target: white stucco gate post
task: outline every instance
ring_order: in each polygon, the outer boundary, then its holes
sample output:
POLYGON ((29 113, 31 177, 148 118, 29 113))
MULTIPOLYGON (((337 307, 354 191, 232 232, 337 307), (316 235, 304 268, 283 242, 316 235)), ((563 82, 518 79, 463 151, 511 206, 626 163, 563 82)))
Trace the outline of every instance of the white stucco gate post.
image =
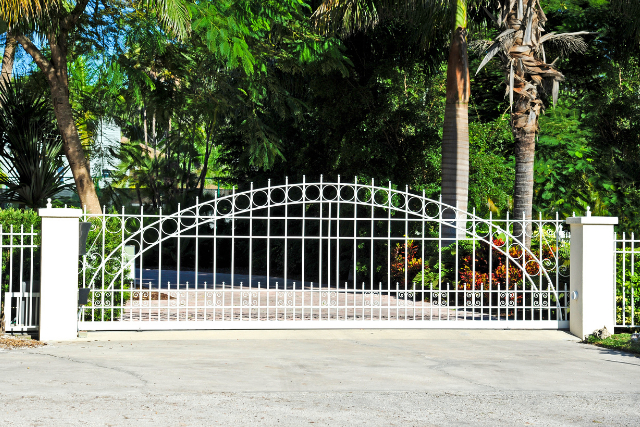
POLYGON ((568 218, 567 222, 571 228, 570 267, 570 332, 578 337, 583 339, 597 329, 605 327, 613 334, 615 323, 615 280, 614 276, 615 248, 614 225, 618 224, 618 217, 600 217, 592 216, 588 210, 586 216, 568 218))
POLYGON ((79 221, 83 210, 68 208, 52 208, 50 202, 46 208, 39 209, 39 215, 42 219, 40 311, 40 322, 39 337, 41 341, 62 340, 71 340, 77 338, 78 292, 79 221))

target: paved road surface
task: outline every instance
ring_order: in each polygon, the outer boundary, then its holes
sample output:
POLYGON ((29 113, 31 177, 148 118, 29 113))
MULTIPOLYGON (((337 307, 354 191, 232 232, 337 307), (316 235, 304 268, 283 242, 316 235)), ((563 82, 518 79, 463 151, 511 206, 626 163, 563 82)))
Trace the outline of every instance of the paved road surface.
POLYGON ((0 425, 181 426, 219 425, 298 426, 477 426, 640 425, 640 358, 581 344, 567 333, 554 331, 367 330, 311 331, 239 331, 95 333, 74 342, 53 342, 39 349, 0 351, 0 425))

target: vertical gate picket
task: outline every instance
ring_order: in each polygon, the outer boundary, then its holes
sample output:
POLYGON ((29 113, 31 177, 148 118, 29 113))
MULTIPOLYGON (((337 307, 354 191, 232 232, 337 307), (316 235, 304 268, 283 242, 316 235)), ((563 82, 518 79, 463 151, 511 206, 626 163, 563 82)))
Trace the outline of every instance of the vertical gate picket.
MULTIPOLYGON (((489 243, 487 246, 488 253, 489 275, 488 279, 489 293, 488 292, 489 301, 484 301, 484 292, 482 299, 482 305, 483 309, 481 314, 484 316, 485 311, 484 307, 486 306, 490 307, 487 310, 490 316, 490 309, 493 299, 493 293, 494 295, 493 286, 493 254, 492 245, 494 241, 493 234, 493 212, 491 209, 489 213, 488 235, 488 239, 489 243)), ((496 294, 499 298, 499 293, 497 290, 496 294)))
MULTIPOLYGON (((339 291, 340 283, 340 278, 339 274, 340 268, 339 260, 340 246, 340 200, 341 194, 340 179, 340 175, 338 175, 338 180, 336 198, 337 202, 336 209, 336 249, 335 253, 336 263, 336 276, 335 281, 336 287, 337 315, 337 320, 339 320, 340 295, 339 291)), ((344 308, 344 321, 346 319, 347 292, 345 288, 343 310, 344 308)))
MULTIPOLYGON (((631 254, 630 258, 631 266, 631 270, 630 272, 632 277, 634 276, 635 258, 635 235, 633 231, 631 234, 631 254)), ((631 289, 631 324, 635 326, 635 310, 634 291, 634 287, 632 284, 631 289)), ((623 288, 624 290, 624 285, 623 288)))
MULTIPOLYGON (((162 246, 163 238, 164 222, 162 212, 162 205, 159 208, 159 215, 157 223, 158 225, 158 240, 159 238, 158 247, 159 256, 158 259, 158 279, 157 286, 158 306, 162 305, 161 304, 162 274, 162 246)), ((158 310, 158 322, 160 319, 160 313, 158 310)), ((167 306, 169 303, 169 299, 167 299, 167 306)))
MULTIPOLYGON (((436 294, 436 298, 438 299, 437 308, 438 306, 437 312, 438 320, 441 320, 441 309, 442 305, 441 301, 441 297, 443 289, 442 276, 442 251, 439 249, 443 246, 442 239, 442 227, 444 208, 442 204, 442 195, 439 196, 438 211, 438 249, 439 247, 438 254, 439 271, 438 276, 438 291, 436 294)), ((433 314, 431 309, 431 319, 433 314)))
MULTIPOLYGON (((391 218, 392 204, 391 183, 390 180, 388 184, 387 197, 387 261, 387 280, 391 283, 391 241, 392 223, 391 218)), ((406 247, 405 249, 405 260, 406 258, 406 247)), ((373 199, 373 192, 372 197, 373 199)), ((373 293, 373 287, 372 290, 373 293)))
POLYGON ((371 180, 371 191, 370 195, 371 211, 371 223, 370 246, 370 290, 373 291, 374 277, 374 248, 375 242, 374 223, 375 219, 374 206, 374 199, 375 191, 374 187, 375 183, 373 177, 371 180))
MULTIPOLYGON (((287 272, 288 262, 288 197, 288 193, 289 181, 287 176, 285 179, 284 202, 284 207, 285 211, 284 218, 284 279, 284 286, 285 290, 288 289, 287 272)), ((295 310, 296 290, 294 285, 292 289, 292 297, 294 302, 292 310, 292 320, 295 320, 295 310)))
POLYGON ((425 219, 426 215, 425 196, 425 191, 423 188, 422 193, 421 206, 421 210, 422 218, 420 222, 421 226, 421 291, 421 320, 424 321, 425 309, 424 310, 425 297, 424 293, 425 293, 424 287, 425 273, 424 269, 425 263, 425 247, 426 243, 425 238, 425 219))

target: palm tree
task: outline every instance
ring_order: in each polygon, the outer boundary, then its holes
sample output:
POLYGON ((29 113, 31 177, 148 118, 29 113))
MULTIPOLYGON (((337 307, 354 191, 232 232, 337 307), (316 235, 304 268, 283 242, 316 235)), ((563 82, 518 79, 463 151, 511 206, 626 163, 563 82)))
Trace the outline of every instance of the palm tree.
POLYGON ((470 84, 467 41, 467 0, 451 0, 452 9, 456 11, 452 30, 447 69, 445 113, 443 127, 442 152, 442 181, 441 186, 442 202, 446 205, 457 207, 456 211, 446 210, 442 216, 446 219, 456 219, 457 228, 449 227, 443 227, 442 232, 444 238, 443 245, 448 245, 455 236, 465 237, 466 212, 468 207, 469 163, 468 105, 470 94, 470 84))
MULTIPOLYGON (((18 42, 32 58, 48 81, 59 130, 64 143, 64 151, 71 169, 81 203, 91 213, 99 214, 101 210, 100 205, 90 173, 88 164, 74 118, 69 96, 68 60, 70 36, 76 30, 90 0, 78 0, 74 7, 52 0, 0 0, 0 18, 6 23, 18 42), (47 40, 49 56, 31 40, 30 34, 37 31, 47 40)), ((179 36, 184 36, 188 31, 190 19, 189 10, 182 0, 148 0, 146 4, 156 10, 161 21, 179 36)))
POLYGON ((511 125, 515 143, 516 174, 514 188, 514 220, 526 220, 524 230, 521 223, 514 223, 514 235, 522 240, 529 248, 532 229, 531 223, 532 215, 534 172, 535 141, 539 129, 538 118, 545 107, 541 97, 542 92, 550 95, 555 106, 559 89, 559 83, 564 80, 563 74, 556 69, 556 60, 548 64, 544 48, 544 42, 555 43, 563 52, 584 51, 587 46, 580 36, 589 33, 585 32, 559 34, 549 33, 544 35, 544 24, 547 20, 538 0, 499 0, 498 17, 492 17, 495 23, 504 30, 493 42, 486 42, 487 52, 477 71, 478 73, 492 57, 499 54, 502 59, 511 109, 511 125))
POLYGON ((442 24, 451 34, 447 69, 445 113, 443 127, 442 152, 442 200, 444 204, 458 207, 457 211, 446 209, 443 213, 444 218, 454 223, 458 227, 443 227, 443 245, 449 244, 454 237, 465 237, 464 227, 468 202, 469 163, 468 105, 470 94, 470 83, 467 47, 467 34, 468 30, 467 9, 470 5, 479 6, 489 0, 398 0, 394 1, 374 0, 326 0, 315 12, 313 16, 321 30, 325 31, 339 29, 345 34, 375 26, 390 18, 404 18, 418 21, 423 40, 428 41, 437 33, 443 31, 442 24))

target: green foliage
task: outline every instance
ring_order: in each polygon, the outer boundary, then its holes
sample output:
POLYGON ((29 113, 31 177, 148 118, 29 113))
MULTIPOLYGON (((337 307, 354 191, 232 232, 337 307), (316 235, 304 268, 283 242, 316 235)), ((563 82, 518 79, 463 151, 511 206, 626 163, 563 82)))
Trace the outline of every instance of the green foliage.
MULTIPOLYGON (((22 229, 25 232, 31 232, 32 226, 34 232, 38 233, 40 229, 41 220, 36 210, 8 208, 6 209, 0 209, 0 225, 2 228, 3 233, 9 233, 13 228, 13 232, 20 232, 22 229)), ((40 241, 40 237, 39 236, 34 239, 34 244, 39 245, 40 241)))
MULTIPOLYGON (((444 75, 435 61, 441 53, 421 51, 410 44, 410 30, 405 24, 397 22, 344 40, 345 53, 352 61, 347 78, 341 72, 296 74, 287 78, 287 86, 305 106, 300 117, 269 118, 268 124, 279 137, 285 161, 277 162, 269 172, 248 171, 246 180, 262 181, 270 177, 289 176, 291 180, 301 180, 303 174, 313 178, 322 175, 335 179, 339 173, 344 180, 352 180, 356 175, 382 182, 392 181, 403 187, 406 183, 413 189, 435 195, 439 192, 439 162, 440 136, 444 106, 444 75)), ((239 155, 234 145, 231 155, 239 155)), ((246 174, 246 169, 237 171, 246 174)))
MULTIPOLYGON (((567 141, 571 132, 581 140, 580 146, 570 149, 555 167, 564 171, 577 162, 576 152, 585 154, 581 159, 589 158, 594 160, 589 165, 580 164, 586 171, 591 170, 586 179, 576 180, 579 175, 578 171, 572 172, 571 183, 579 183, 578 190, 568 186, 562 186, 581 200, 577 205, 583 207, 588 204, 602 214, 619 216, 618 231, 635 231, 640 225, 640 189, 637 172, 640 168, 640 112, 637 107, 640 103, 640 52, 638 43, 633 33, 637 34, 637 27, 628 23, 638 18, 627 13, 635 2, 586 0, 567 0, 563 2, 549 0, 551 7, 547 14, 549 20, 545 27, 548 31, 592 31, 598 34, 587 37, 589 49, 585 54, 566 60, 560 55, 561 66, 567 77, 565 87, 569 88, 563 96, 568 102, 563 106, 571 111, 571 115, 561 109, 561 115, 569 119, 567 141)), ((550 51, 546 56, 553 58, 561 53, 550 51)))
POLYGON ((607 78, 597 92, 591 93, 580 101, 585 104, 585 125, 595 133, 591 143, 597 151, 597 174, 607 185, 607 197, 604 201, 610 214, 620 217, 619 231, 634 231, 640 227, 640 177, 637 172, 640 168, 640 104, 640 54, 634 58, 630 58, 626 64, 611 64, 613 69, 608 69, 607 78))
POLYGON ((536 210, 543 213, 543 217, 551 217, 558 211, 562 217, 569 217, 575 213, 582 214, 589 206, 596 215, 608 215, 607 207, 611 202, 608 190, 613 189, 613 185, 598 174, 597 165, 598 152, 590 143, 594 134, 582 125, 580 112, 570 108, 562 100, 556 107, 548 111, 546 115, 540 118, 541 132, 536 151, 535 174, 536 190, 534 202, 536 210))
POLYGON ((469 210, 476 209, 476 214, 481 217, 488 217, 490 211, 495 217, 503 217, 512 206, 512 194, 514 178, 513 170, 514 164, 513 159, 504 156, 505 148, 511 146, 513 139, 507 118, 503 116, 487 123, 475 122, 469 123, 470 155, 469 210))
MULTIPOLYGON (((240 138, 244 146, 241 157, 242 163, 248 167, 271 169, 276 161, 284 160, 281 135, 274 130, 273 121, 285 119, 300 120, 305 107, 293 93, 287 82, 291 77, 302 74, 313 75, 338 71, 343 77, 348 74, 347 66, 349 61, 343 54, 341 44, 337 39, 319 37, 314 33, 310 22, 305 14, 310 8, 301 0, 275 1, 258 1, 252 0, 226 1, 201 3, 194 7, 194 31, 197 36, 197 45, 204 45, 218 62, 217 68, 229 73, 234 80, 230 87, 233 97, 218 102, 218 106, 234 106, 239 107, 232 116, 227 114, 228 123, 238 130, 235 136, 240 138)), ((224 84, 218 87, 218 94, 223 95, 219 89, 226 89, 224 84)), ((218 112, 226 115, 227 111, 221 108, 218 112)))
POLYGON ((274 42, 283 45, 291 43, 297 46, 289 52, 298 54, 301 61, 309 61, 313 56, 309 47, 321 48, 311 40, 304 40, 302 13, 308 6, 300 0, 274 1, 270 0, 264 1, 243 0, 239 1, 224 0, 224 1, 200 3, 192 6, 195 17, 193 27, 196 32, 202 31, 204 35, 203 39, 211 51, 220 59, 226 62, 226 66, 231 69, 241 67, 248 76, 255 71, 267 72, 267 54, 270 60, 278 60, 273 55, 286 55, 288 49, 276 46, 274 42))

